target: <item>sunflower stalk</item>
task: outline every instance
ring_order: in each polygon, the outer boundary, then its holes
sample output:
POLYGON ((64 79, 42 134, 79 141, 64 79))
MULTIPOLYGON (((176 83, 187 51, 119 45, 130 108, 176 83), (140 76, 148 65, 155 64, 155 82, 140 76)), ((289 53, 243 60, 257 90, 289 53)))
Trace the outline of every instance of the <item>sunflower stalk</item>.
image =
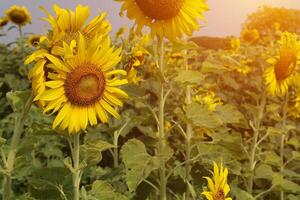
POLYGON ((122 132, 127 126, 130 121, 129 119, 128 121, 126 121, 124 125, 118 130, 117 129, 114 133, 114 137, 113 144, 114 144, 113 155, 114 168, 120 167, 119 166, 119 151, 118 146, 119 146, 118 142, 119 138, 122 133, 122 132))
MULTIPOLYGON (((255 119, 255 123, 251 125, 254 132, 254 135, 252 143, 250 161, 250 176, 248 186, 249 187, 248 191, 250 194, 254 191, 253 190, 254 172, 256 164, 256 154, 258 146, 261 142, 263 140, 259 140, 259 136, 260 128, 263 117, 264 111, 266 104, 266 97, 265 93, 263 93, 259 107, 259 110, 258 115, 255 119)), ((263 138, 265 138, 264 136, 263 138)))
MULTIPOLYGON (((166 192, 167 188, 166 185, 166 170, 164 156, 163 157, 165 147, 166 137, 165 139, 164 124, 164 106, 165 102, 164 89, 165 81, 162 79, 158 79, 160 80, 159 101, 159 113, 158 117, 159 137, 158 154, 160 157, 160 168, 159 172, 160 180, 160 199, 162 200, 166 200, 167 198, 166 192)), ((159 72, 163 75, 164 67, 164 44, 163 39, 158 37, 157 51, 158 55, 159 72)))
MULTIPOLYGON (((185 199, 188 200, 190 199, 190 189, 189 184, 191 181, 191 161, 190 163, 191 155, 191 140, 193 136, 192 127, 192 125, 189 121, 186 125, 186 132, 185 130, 186 135, 185 140, 186 138, 186 144, 185 149, 186 155, 185 159, 189 162, 186 162, 185 166, 186 182, 186 188, 185 199)), ((186 88, 186 104, 188 105, 192 103, 191 85, 187 85, 186 88)), ((187 50, 184 50, 183 55, 184 53, 184 67, 187 72, 189 70, 188 65, 187 50)))
MULTIPOLYGON (((281 162, 280 171, 282 175, 283 173, 285 164, 284 161, 284 154, 285 138, 287 133, 286 128, 286 124, 287 112, 289 97, 289 93, 288 90, 285 96, 285 99, 283 107, 283 112, 282 123, 283 133, 281 137, 280 150, 280 154, 281 162)), ((284 200, 285 198, 284 192, 283 189, 281 189, 280 194, 280 200, 284 200)))
POLYGON ((14 170, 14 165, 17 152, 19 143, 20 143, 21 136, 24 130, 24 126, 25 120, 29 112, 32 105, 33 100, 33 96, 31 93, 30 96, 27 101, 23 109, 16 118, 15 121, 15 125, 13 134, 7 158, 4 163, 5 163, 5 169, 6 173, 4 174, 3 187, 3 200, 9 200, 11 195, 12 175, 12 174, 14 170))
POLYGON ((70 140, 70 146, 72 157, 73 164, 71 172, 72 172, 73 190, 73 199, 75 200, 79 200, 80 198, 80 182, 81 176, 80 157, 80 133, 79 133, 71 137, 70 140))

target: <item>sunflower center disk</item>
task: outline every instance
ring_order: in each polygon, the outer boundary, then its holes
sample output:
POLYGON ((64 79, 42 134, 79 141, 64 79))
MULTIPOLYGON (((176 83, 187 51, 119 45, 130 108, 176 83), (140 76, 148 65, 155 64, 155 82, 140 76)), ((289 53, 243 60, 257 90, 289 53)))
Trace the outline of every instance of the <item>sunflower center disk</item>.
POLYGON ((275 67, 275 71, 276 79, 279 80, 283 80, 289 77, 293 72, 296 66, 297 62, 297 54, 291 50, 285 50, 281 52, 280 58, 276 64, 275 67))
POLYGON ((27 17, 25 13, 21 11, 15 11, 10 14, 11 19, 13 22, 21 24, 21 23, 25 22, 27 17))
POLYGON ((65 90, 67 98, 69 99, 72 104, 80 106, 86 106, 91 105, 97 102, 102 96, 105 86, 105 78, 101 70, 99 69, 95 66, 82 66, 84 67, 79 67, 75 69, 75 70, 68 74, 67 79, 65 83, 65 90))
POLYGON ((220 188, 216 194, 215 193, 214 200, 225 200, 225 195, 223 190, 221 189, 220 188))
POLYGON ((157 20, 167 20, 172 18, 176 16, 180 11, 183 5, 185 0, 135 0, 137 5, 142 11, 145 15, 152 19, 157 20))

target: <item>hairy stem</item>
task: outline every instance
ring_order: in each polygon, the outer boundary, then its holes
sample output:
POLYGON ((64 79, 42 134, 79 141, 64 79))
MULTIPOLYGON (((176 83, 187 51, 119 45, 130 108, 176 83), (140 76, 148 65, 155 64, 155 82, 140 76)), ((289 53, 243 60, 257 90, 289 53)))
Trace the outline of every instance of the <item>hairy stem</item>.
MULTIPOLYGON (((160 159, 160 168, 159 172, 160 180, 160 200, 165 200, 167 199, 166 188, 166 174, 165 161, 163 156, 165 147, 165 142, 164 121, 164 106, 165 102, 164 95, 164 86, 165 84, 161 77, 160 81, 159 100, 159 113, 158 117, 159 125, 158 123, 159 131, 159 139, 158 154, 161 158, 160 159)), ((163 75, 164 65, 164 44, 163 39, 159 38, 158 41, 158 60, 160 73, 163 75)))
MULTIPOLYGON (((188 184, 189 183, 191 182, 191 174, 190 176, 191 168, 191 162, 189 161, 191 157, 191 147, 192 131, 192 127, 191 123, 188 122, 186 125, 186 142, 185 151, 186 153, 185 158, 188 162, 187 161, 185 166, 186 180, 186 190, 185 199, 188 200, 190 199, 190 192, 188 184)), ((186 104, 188 105, 192 103, 192 98, 191 89, 190 85, 187 85, 186 90, 186 104)), ((188 70, 188 65, 187 52, 185 49, 184 54, 184 67, 187 72, 188 70)))
POLYGON ((72 139, 73 139, 73 146, 72 151, 73 169, 72 175, 73 187, 73 198, 74 200, 78 200, 80 199, 80 195, 79 191, 80 187, 80 177, 81 171, 79 167, 79 162, 80 164, 79 158, 80 160, 80 153, 79 155, 80 149, 80 133, 79 133, 75 135, 74 135, 72 139))
POLYGON ((8 154, 7 159, 5 162, 5 168, 6 172, 4 176, 3 187, 3 199, 6 200, 10 199, 11 192, 12 178, 12 174, 14 170, 14 165, 18 146, 20 142, 21 136, 23 132, 24 128, 24 123, 30 109, 32 105, 33 99, 33 95, 31 94, 26 103, 23 109, 20 114, 16 117, 14 130, 8 154))
MULTIPOLYGON (((289 93, 287 92, 286 94, 284 103, 283 108, 282 126, 282 127, 284 131, 281 137, 280 149, 280 153, 281 163, 280 171, 283 175, 284 167, 284 154, 285 138, 287 133, 286 132, 286 123, 287 113, 287 109, 289 98, 289 93)), ((280 192, 280 199, 283 200, 285 199, 284 191, 282 189, 280 192)))
POLYGON ((266 96, 264 93, 263 95, 260 103, 258 116, 255 118, 255 122, 252 128, 254 129, 254 135, 252 143, 250 158, 250 168, 249 166, 250 172, 252 174, 250 174, 248 186, 249 187, 248 192, 251 194, 253 191, 254 172, 256 164, 256 151, 258 146, 261 141, 259 139, 259 134, 262 118, 263 120, 263 115, 266 103, 266 96))

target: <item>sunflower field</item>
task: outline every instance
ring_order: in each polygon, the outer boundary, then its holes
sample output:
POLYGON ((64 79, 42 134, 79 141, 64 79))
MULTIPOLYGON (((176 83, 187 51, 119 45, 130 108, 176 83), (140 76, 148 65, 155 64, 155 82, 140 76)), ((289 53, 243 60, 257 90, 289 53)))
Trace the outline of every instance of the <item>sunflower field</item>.
POLYGON ((24 32, 24 28, 33 20, 26 6, 16 5, 1 11, 0 17, 0 199, 7 200, 300 200, 300 10, 265 7, 250 15, 243 25, 240 36, 223 38, 205 37, 194 37, 193 33, 205 25, 205 15, 211 8, 205 0, 114 0, 121 5, 120 18, 129 18, 133 23, 132 27, 126 24, 116 32, 112 31, 113 24, 109 21, 105 12, 91 15, 92 6, 78 5, 74 10, 54 4, 52 9, 41 6, 46 34, 35 35, 24 32), (14 41, 9 43, 1 39, 13 32, 19 32, 14 41))

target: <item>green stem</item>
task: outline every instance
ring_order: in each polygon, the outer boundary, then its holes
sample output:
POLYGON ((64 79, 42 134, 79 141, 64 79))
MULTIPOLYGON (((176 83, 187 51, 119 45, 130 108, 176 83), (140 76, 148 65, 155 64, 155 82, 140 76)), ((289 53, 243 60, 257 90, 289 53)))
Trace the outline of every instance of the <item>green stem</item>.
MULTIPOLYGON (((158 154, 161 158, 160 159, 160 168, 159 172, 160 178, 160 200, 165 200, 167 199, 166 190, 166 174, 165 161, 163 156, 165 147, 165 143, 164 122, 164 106, 165 102, 164 95, 164 84, 165 86, 164 79, 163 81, 161 77, 160 79, 159 102, 159 114, 158 118, 159 124, 159 139, 158 154)), ((159 68, 161 75, 163 75, 164 67, 164 44, 163 39, 159 38, 158 40, 158 44, 159 68)))
POLYGON ((33 100, 33 95, 31 94, 26 103, 22 111, 19 116, 16 117, 14 131, 8 153, 7 159, 5 162, 5 168, 6 172, 4 176, 3 187, 3 198, 4 200, 8 200, 10 199, 11 191, 12 179, 12 174, 14 170, 14 165, 17 152, 17 149, 20 142, 21 136, 23 132, 24 128, 24 123, 27 115, 31 107, 33 100))
POLYGON ((113 145, 114 143, 113 156, 114 168, 117 168, 119 165, 119 160, 118 162, 119 158, 118 145, 118 131, 115 131, 114 134, 114 138, 113 145))
MULTIPOLYGON (((190 160, 191 156, 191 147, 192 131, 192 127, 191 123, 188 122, 186 125, 186 144, 185 149, 186 155, 185 159, 189 162, 186 162, 185 168, 186 172, 186 182, 187 182, 186 186, 186 190, 185 199, 188 200, 190 199, 190 192, 188 183, 192 182, 191 181, 191 173, 190 175, 191 169, 191 164, 190 160)), ((191 89, 190 85, 187 85, 186 90, 186 104, 188 105, 192 103, 192 100, 191 89)), ((187 72, 188 70, 188 65, 187 52, 185 49, 184 54, 184 67, 187 72)))
POLYGON ((255 123, 253 128, 254 130, 254 135, 251 149, 250 162, 250 174, 248 186, 249 187, 248 191, 250 194, 254 191, 253 190, 254 172, 256 164, 256 151, 259 144, 259 132, 261 124, 262 118, 263 120, 263 115, 266 103, 266 96, 267 95, 263 94, 260 104, 258 116, 255 120, 255 123))
MULTIPOLYGON (((282 123, 282 127, 284 131, 281 137, 280 150, 281 165, 280 170, 280 171, 283 176, 284 166, 284 148, 285 144, 286 130, 286 123, 287 113, 287 109, 289 97, 289 92, 286 93, 283 109, 283 114, 282 123)), ((282 189, 280 192, 280 199, 283 200, 284 200, 284 192, 282 189)))
POLYGON ((80 199, 80 195, 79 191, 80 187, 80 177, 81 171, 79 167, 79 163, 80 155, 79 156, 80 148, 80 133, 79 133, 73 136, 73 148, 71 148, 72 152, 73 168, 72 176, 73 186, 73 198, 74 200, 78 200, 80 199))

